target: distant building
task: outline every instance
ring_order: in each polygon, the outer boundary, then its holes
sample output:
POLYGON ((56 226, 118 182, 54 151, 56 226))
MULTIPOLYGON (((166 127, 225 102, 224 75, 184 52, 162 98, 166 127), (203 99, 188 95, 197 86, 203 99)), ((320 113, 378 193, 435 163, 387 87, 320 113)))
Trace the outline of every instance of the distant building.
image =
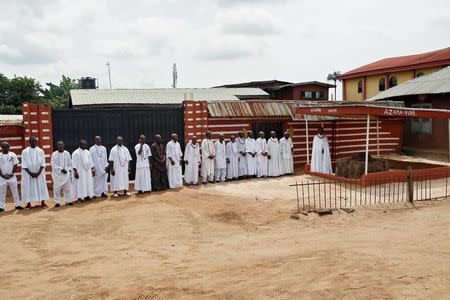
POLYGON ((339 78, 342 82, 343 90, 343 100, 356 101, 362 101, 373 97, 383 91, 414 78, 429 74, 442 69, 450 65, 450 46, 448 48, 421 54, 387 58, 368 64, 342 74, 339 78))
POLYGON ((249 87, 262 89, 270 95, 270 98, 280 100, 329 100, 329 89, 334 87, 334 85, 322 82, 314 81, 295 83, 285 81, 272 80, 268 81, 257 81, 223 85, 215 88, 238 88, 249 87))

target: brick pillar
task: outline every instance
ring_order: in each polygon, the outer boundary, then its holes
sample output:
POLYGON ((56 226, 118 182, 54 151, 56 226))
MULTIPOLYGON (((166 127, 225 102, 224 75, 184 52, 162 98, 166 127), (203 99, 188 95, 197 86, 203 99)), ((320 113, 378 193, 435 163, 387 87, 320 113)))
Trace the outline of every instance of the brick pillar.
POLYGON ((42 148, 45 154, 46 161, 47 183, 50 188, 51 182, 51 178, 50 174, 51 170, 50 163, 50 157, 53 150, 52 120, 51 117, 51 107, 48 105, 43 105, 31 103, 24 103, 22 107, 24 126, 25 127, 23 146, 24 148, 28 146, 28 140, 31 135, 37 137, 38 141, 37 145, 42 148))
POLYGON ((184 134, 184 140, 186 145, 195 134, 200 142, 204 134, 208 129, 208 114, 207 101, 184 101, 184 134))

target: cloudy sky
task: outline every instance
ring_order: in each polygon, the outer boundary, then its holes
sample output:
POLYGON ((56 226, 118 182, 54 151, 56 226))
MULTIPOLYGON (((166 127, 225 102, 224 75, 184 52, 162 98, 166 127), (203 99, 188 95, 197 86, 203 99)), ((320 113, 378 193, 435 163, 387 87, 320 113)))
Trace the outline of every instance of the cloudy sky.
POLYGON ((327 74, 334 70, 345 71, 384 57, 420 53, 450 46, 450 4, 449 0, 409 1, 378 0, 374 1, 348 0, 344 1, 304 0, 76 0, 0 0, 0 74, 36 77, 41 83, 58 81, 62 73, 75 78, 90 76, 98 78, 100 88, 108 88, 106 61, 110 61, 113 88, 137 88, 170 87, 172 78, 171 64, 178 63, 179 87, 204 87, 244 81, 276 79, 296 82, 314 80, 325 81, 327 74))

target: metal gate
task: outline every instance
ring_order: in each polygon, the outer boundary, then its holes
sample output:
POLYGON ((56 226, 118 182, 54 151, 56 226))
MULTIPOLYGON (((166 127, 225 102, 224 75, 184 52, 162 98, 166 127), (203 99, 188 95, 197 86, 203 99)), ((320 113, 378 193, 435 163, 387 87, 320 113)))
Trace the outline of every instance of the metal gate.
POLYGON ((116 137, 120 135, 124 138, 124 143, 130 151, 133 161, 130 165, 130 179, 134 179, 134 175, 136 156, 135 158, 134 146, 137 144, 139 135, 144 134, 147 138, 149 144, 153 143, 154 135, 160 134, 165 142, 169 142, 171 133, 177 133, 180 139, 180 143, 183 148, 184 144, 184 132, 183 107, 174 107, 172 108, 151 108, 97 109, 63 110, 54 110, 52 114, 53 132, 54 146, 60 140, 64 141, 67 150, 71 153, 78 148, 79 139, 87 139, 89 146, 93 145, 95 135, 102 136, 103 143, 109 152, 115 144, 116 137))

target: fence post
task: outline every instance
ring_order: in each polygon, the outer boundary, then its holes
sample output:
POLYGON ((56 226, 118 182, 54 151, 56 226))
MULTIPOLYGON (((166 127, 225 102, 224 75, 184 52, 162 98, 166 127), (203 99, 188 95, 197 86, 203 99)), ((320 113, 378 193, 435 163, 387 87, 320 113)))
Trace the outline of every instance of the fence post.
POLYGON ((409 202, 413 202, 413 190, 414 192, 413 185, 414 187, 413 178, 412 167, 410 166, 408 166, 407 184, 408 186, 408 200, 409 202))

